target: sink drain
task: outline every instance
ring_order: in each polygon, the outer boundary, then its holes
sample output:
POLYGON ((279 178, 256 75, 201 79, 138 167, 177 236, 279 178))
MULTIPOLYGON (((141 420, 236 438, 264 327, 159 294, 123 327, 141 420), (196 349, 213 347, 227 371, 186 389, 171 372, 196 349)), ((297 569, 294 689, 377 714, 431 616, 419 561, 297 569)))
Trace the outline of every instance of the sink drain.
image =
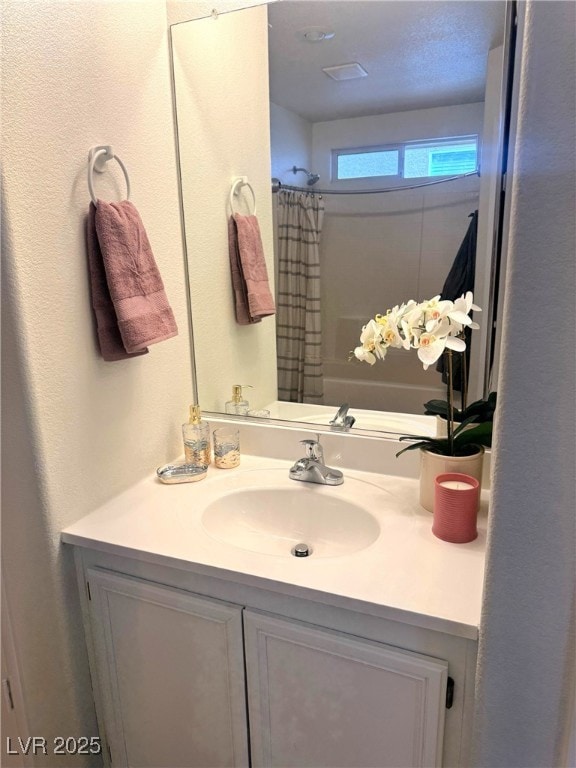
POLYGON ((296 557, 307 557, 312 554, 312 548, 308 545, 304 543, 300 543, 296 545, 291 549, 291 554, 296 557))

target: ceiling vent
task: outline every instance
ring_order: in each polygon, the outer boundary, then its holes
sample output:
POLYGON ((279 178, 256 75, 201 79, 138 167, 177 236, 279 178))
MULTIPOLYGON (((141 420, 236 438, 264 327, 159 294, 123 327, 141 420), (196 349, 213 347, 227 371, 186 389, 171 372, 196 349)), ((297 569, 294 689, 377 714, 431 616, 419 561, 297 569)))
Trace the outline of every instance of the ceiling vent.
POLYGON ((356 62, 349 63, 322 68, 322 71, 331 78, 337 81, 351 80, 368 76, 367 72, 361 65, 356 62))

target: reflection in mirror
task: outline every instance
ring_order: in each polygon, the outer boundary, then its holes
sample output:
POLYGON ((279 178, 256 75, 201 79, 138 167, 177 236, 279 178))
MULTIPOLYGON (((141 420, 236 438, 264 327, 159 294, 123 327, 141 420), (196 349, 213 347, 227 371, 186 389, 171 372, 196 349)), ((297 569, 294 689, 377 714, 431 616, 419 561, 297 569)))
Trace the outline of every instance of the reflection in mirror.
MULTIPOLYGON (((392 349, 384 362, 373 367, 348 359, 367 320, 403 301, 430 299, 454 278, 457 254, 482 313, 470 347, 469 401, 483 396, 489 389, 494 278, 497 271, 495 240, 500 189, 504 87, 504 2, 393 2, 374 0, 287 0, 176 25, 171 28, 183 211, 188 258, 198 397, 203 409, 222 413, 235 384, 251 384, 250 408, 267 408, 272 416, 326 425, 342 403, 348 402, 357 428, 419 433, 426 429, 423 402, 446 396, 441 374, 432 368, 425 372, 415 355, 392 349), (229 191, 233 182, 245 175, 255 195, 270 284, 276 284, 277 314, 251 326, 239 326, 235 321, 228 256, 229 191), (306 287, 295 284, 293 272, 307 271, 306 287), (270 177, 280 180, 281 191, 271 195, 270 177), (307 328, 309 347, 297 336, 299 327, 307 328)), ((232 201, 237 213, 249 215, 254 200, 242 191, 232 201)))

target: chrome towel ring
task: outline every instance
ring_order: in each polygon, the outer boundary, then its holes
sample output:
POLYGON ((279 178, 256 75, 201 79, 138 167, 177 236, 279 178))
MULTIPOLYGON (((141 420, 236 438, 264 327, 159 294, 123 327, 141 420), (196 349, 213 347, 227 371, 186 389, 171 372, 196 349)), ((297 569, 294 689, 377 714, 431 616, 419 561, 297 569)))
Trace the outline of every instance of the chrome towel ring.
POLYGON ((88 175, 88 186, 91 198, 94 204, 97 205, 97 198, 94 191, 93 176, 94 171, 102 174, 106 169, 106 163, 111 160, 115 159, 118 163, 123 172, 125 178, 127 190, 125 200, 130 200, 130 183, 128 173, 124 164, 117 155, 115 155, 110 145, 100 145, 91 148, 89 152, 88 175))
POLYGON ((234 197, 239 195, 242 187, 248 187, 252 195, 253 201, 253 209, 251 215, 256 215, 256 198, 254 190, 246 176, 242 176, 235 179, 232 184, 230 191, 229 201, 232 214, 234 214, 234 197))

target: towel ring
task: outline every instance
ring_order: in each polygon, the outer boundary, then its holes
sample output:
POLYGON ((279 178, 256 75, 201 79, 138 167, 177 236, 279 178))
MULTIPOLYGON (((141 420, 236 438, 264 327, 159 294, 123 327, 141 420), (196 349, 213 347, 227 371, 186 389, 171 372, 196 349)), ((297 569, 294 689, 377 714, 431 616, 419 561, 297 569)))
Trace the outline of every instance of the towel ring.
POLYGON ((93 176, 94 170, 102 174, 106 169, 106 163, 114 158, 117 161, 124 174, 127 189, 126 200, 130 200, 130 183, 128 173, 124 164, 117 155, 115 155, 111 146, 106 145, 92 147, 89 152, 88 177, 88 186, 91 198, 95 206, 97 206, 97 198, 94 191, 93 180, 93 176))
POLYGON ((249 182, 247 176, 236 178, 231 187, 229 199, 232 214, 234 214, 234 196, 239 195, 241 188, 245 186, 248 187, 252 195, 253 201, 253 210, 251 215, 256 215, 256 196, 253 188, 249 182))

